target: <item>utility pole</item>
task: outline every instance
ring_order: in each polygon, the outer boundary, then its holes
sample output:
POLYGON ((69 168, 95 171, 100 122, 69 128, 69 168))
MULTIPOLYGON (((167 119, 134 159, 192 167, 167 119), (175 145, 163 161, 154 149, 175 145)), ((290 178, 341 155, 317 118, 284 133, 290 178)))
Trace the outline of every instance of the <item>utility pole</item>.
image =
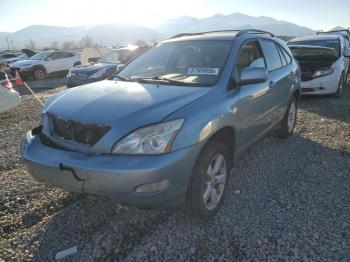
POLYGON ((14 43, 13 45, 13 40, 11 39, 12 52, 16 51, 15 50, 14 43))
POLYGON ((7 42, 8 50, 10 50, 9 39, 8 37, 5 37, 7 42))

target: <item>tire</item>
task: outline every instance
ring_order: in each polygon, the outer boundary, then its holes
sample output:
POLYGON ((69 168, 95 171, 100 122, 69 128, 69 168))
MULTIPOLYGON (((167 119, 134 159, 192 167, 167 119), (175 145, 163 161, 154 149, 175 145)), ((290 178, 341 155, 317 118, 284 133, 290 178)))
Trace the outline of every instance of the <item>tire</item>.
POLYGON ((297 100, 295 96, 294 95, 283 118, 281 124, 281 126, 276 132, 277 137, 281 139, 286 139, 291 136, 293 135, 294 129, 296 123, 297 111, 297 100))
POLYGON ((197 161, 191 178, 188 187, 186 198, 187 211, 194 217, 203 220, 207 220, 216 214, 223 202, 231 167, 231 163, 228 151, 225 145, 218 141, 208 141, 202 150, 197 161), (215 171, 214 168, 220 167, 216 174, 210 172, 211 175, 208 175, 209 171, 215 171), (215 167, 215 163, 219 163, 217 167, 215 167))
POLYGON ((36 68, 33 73, 33 76, 35 80, 40 80, 45 78, 46 76, 46 71, 42 68, 36 68))
POLYGON ((342 96, 343 92, 343 87, 345 83, 344 74, 343 72, 340 78, 337 90, 334 94, 334 97, 339 98, 342 96))

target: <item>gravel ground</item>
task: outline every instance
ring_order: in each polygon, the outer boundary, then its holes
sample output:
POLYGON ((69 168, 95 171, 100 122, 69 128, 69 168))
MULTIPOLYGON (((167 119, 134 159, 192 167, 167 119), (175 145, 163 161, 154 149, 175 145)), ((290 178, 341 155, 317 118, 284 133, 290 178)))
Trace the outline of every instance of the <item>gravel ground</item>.
MULTIPOLYGON (((342 99, 322 97, 303 98, 298 113, 298 121, 295 136, 284 141, 268 136, 241 158, 235 165, 223 208, 211 221, 205 223, 189 218, 182 208, 174 210, 142 210, 120 206, 116 202, 99 197, 73 194, 38 183, 31 178, 19 161, 18 144, 20 137, 30 128, 36 126, 40 115, 40 106, 31 96, 23 95, 21 106, 0 116, 0 260, 11 261, 53 261, 57 252, 78 245, 78 253, 67 257, 61 261, 186 261, 196 260, 211 261, 277 260, 350 261, 350 88, 349 84, 342 99)), ((41 91, 38 95, 43 98, 60 89, 41 91)))

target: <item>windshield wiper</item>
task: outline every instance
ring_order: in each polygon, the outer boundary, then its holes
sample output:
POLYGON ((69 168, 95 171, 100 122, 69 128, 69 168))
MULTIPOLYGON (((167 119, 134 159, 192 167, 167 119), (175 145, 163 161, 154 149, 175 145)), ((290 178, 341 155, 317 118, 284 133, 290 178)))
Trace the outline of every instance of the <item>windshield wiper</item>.
POLYGON ((163 81, 167 82, 171 84, 178 85, 184 85, 188 83, 182 81, 176 80, 171 79, 160 76, 156 76, 152 77, 149 77, 135 78, 131 80, 139 82, 144 81, 163 81))
POLYGON ((119 75, 118 75, 113 76, 119 79, 119 80, 126 81, 130 81, 131 79, 124 77, 123 77, 119 75))

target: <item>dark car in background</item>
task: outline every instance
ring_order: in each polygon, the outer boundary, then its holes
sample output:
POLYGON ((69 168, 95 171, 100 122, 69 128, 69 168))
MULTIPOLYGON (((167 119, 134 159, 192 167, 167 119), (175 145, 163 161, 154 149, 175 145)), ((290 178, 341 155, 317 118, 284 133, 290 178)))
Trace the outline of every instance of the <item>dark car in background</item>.
POLYGON ((94 62, 87 64, 78 66, 73 68, 68 72, 66 86, 67 84, 67 88, 70 88, 89 83, 100 81, 108 78, 116 73, 119 65, 124 65, 141 52, 146 49, 146 46, 138 47, 140 46, 128 46, 119 48, 108 53, 103 56, 95 64, 94 62))

